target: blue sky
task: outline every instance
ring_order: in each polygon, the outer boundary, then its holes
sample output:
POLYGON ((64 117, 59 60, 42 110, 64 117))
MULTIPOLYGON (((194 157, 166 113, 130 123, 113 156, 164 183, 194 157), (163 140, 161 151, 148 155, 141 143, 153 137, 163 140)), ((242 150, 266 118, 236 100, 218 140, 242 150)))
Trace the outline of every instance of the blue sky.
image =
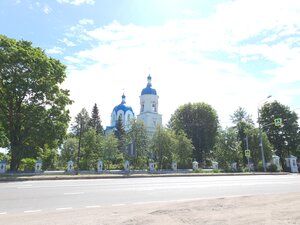
POLYGON ((109 125, 111 112, 114 106, 120 103, 123 90, 127 98, 127 104, 133 107, 135 114, 139 114, 139 94, 146 85, 146 79, 149 72, 152 76, 153 86, 160 96, 159 111, 163 116, 163 124, 167 123, 171 115, 180 105, 190 102, 205 102, 216 108, 222 127, 229 126, 230 116, 239 106, 244 107, 256 121, 257 109, 268 95, 273 95, 270 101, 276 100, 291 107, 299 114, 300 102, 300 43, 300 0, 267 0, 263 1, 255 0, 223 1, 217 0, 74 0, 0 0, 0 33, 12 38, 32 41, 34 46, 43 48, 49 56, 59 59, 68 66, 66 82, 62 85, 70 90, 71 98, 75 101, 70 110, 73 118, 84 107, 90 112, 94 103, 97 103, 104 126, 109 125))

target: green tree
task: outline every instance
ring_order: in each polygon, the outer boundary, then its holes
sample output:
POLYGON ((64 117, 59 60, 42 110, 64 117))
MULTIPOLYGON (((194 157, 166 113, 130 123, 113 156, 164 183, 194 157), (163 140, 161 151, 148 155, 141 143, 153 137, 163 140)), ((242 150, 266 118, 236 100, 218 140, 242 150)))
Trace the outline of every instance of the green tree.
POLYGON ((99 112, 99 110, 96 103, 95 103, 94 107, 93 105, 92 114, 89 122, 89 126, 96 130, 96 133, 99 134, 103 135, 104 131, 102 126, 100 117, 99 112))
POLYGON ((60 85, 64 80, 66 76, 65 71, 66 67, 57 60, 47 56, 42 49, 33 47, 31 43, 23 40, 19 41, 14 40, 1 35, 0 38, 0 121, 9 140, 9 151, 11 156, 10 169, 17 172, 21 159, 31 157, 37 158, 37 148, 44 149, 45 144, 52 148, 57 148, 65 136, 69 120, 69 113, 65 106, 71 104, 68 91, 60 88, 60 85))
POLYGON ((114 134, 115 136, 118 140, 118 150, 123 153, 124 153, 127 145, 126 140, 126 133, 124 128, 124 124, 123 124, 121 116, 119 116, 116 122, 116 124, 114 134))
POLYGON ((104 137, 102 148, 103 150, 103 156, 105 163, 107 167, 107 169, 109 169, 109 165, 115 161, 118 156, 119 153, 118 148, 118 139, 112 134, 104 137))
MULTIPOLYGON (((262 158, 260 144, 259 146, 260 141, 259 136, 259 129, 255 128, 256 129, 251 129, 247 130, 247 134, 249 147, 251 156, 250 158, 251 162, 253 162, 255 167, 258 168, 259 162, 262 162, 262 158)), ((264 151, 264 155, 266 162, 270 161, 273 154, 274 154, 272 145, 269 141, 267 134, 264 132, 262 132, 262 139, 264 151)))
POLYGON ((192 142, 183 131, 179 131, 176 135, 176 133, 174 133, 174 156, 176 157, 174 157, 178 164, 178 168, 183 168, 183 169, 187 168, 191 168, 192 164, 192 159, 194 148, 192 142))
POLYGON ((150 147, 153 153, 156 162, 158 162, 158 168, 161 169, 166 169, 170 168, 172 161, 172 160, 176 159, 175 155, 174 154, 174 140, 172 137, 170 130, 167 129, 160 126, 159 125, 154 133, 152 138, 150 147))
POLYGON ((103 136, 97 134, 95 129, 90 129, 83 134, 82 141, 82 145, 81 154, 80 159, 81 157, 80 165, 81 163, 80 168, 86 170, 95 169, 97 164, 97 161, 100 160, 103 155, 102 147, 103 143, 103 136))
POLYGON ((9 141, 5 133, 4 129, 0 126, 0 147, 5 147, 9 146, 9 141))
POLYGON ((205 103, 189 103, 179 107, 171 117, 171 119, 169 123, 169 127, 177 132, 183 130, 192 141, 195 148, 193 153, 193 157, 204 166, 206 162, 209 158, 214 145, 217 133, 218 123, 218 117, 216 111, 209 105, 205 103))
POLYGON ((53 170, 57 169, 58 164, 59 160, 59 158, 58 149, 56 148, 54 149, 50 148, 46 145, 42 151, 40 151, 40 153, 38 156, 39 160, 40 158, 42 162, 42 169, 45 170, 49 170, 49 169, 53 170))
POLYGON ((79 136, 81 131, 82 135, 85 131, 91 128, 90 124, 91 118, 90 118, 88 113, 86 109, 84 108, 82 108, 80 112, 76 115, 75 120, 75 121, 72 125, 72 132, 74 135, 79 136))
POLYGON ((142 168, 144 167, 147 160, 147 156, 149 156, 148 147, 149 142, 147 132, 144 123, 141 121, 132 120, 130 128, 128 132, 129 143, 133 143, 133 144, 135 148, 135 154, 132 158, 134 168, 142 168))
POLYGON ((231 163, 236 162, 239 168, 239 164, 242 162, 243 156, 243 152, 241 147, 241 143, 237 138, 237 130, 234 128, 227 128, 224 130, 220 129, 217 136, 216 143, 214 147, 213 156, 214 154, 214 159, 219 163, 219 167, 224 169, 226 170, 230 170, 231 168, 231 163))
MULTIPOLYGON (((247 148, 247 144, 246 142, 248 137, 247 136, 247 131, 253 129, 254 129, 254 123, 253 121, 244 108, 239 107, 231 116, 231 120, 235 125, 234 127, 237 131, 237 138, 241 145, 241 150, 246 150, 247 148)), ((245 154, 241 154, 243 155, 243 159, 242 162, 244 167, 246 166, 247 162, 248 162, 246 157, 245 154)))
POLYGON ((260 116, 259 121, 263 129, 266 133, 271 143, 274 147, 276 151, 276 154, 280 157, 281 163, 285 168, 285 159, 288 155, 292 154, 296 154, 296 151, 300 143, 300 130, 298 122, 298 117, 296 113, 290 110, 290 108, 276 101, 275 102, 264 104, 260 111, 260 116), (273 121, 277 118, 282 118, 282 126, 275 126, 273 121))
POLYGON ((60 155, 60 160, 62 165, 65 166, 69 160, 72 160, 74 163, 77 159, 78 147, 78 138, 74 137, 69 137, 66 139, 65 140, 62 145, 60 155))

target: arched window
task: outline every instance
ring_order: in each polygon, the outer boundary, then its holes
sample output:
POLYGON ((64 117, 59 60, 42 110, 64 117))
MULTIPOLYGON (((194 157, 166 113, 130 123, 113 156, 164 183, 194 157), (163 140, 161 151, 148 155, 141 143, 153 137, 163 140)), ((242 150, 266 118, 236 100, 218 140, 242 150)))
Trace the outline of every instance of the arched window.
POLYGON ((157 112, 156 105, 154 102, 152 105, 152 111, 157 112))
POLYGON ((141 112, 145 111, 144 110, 144 103, 142 103, 141 108, 141 112))

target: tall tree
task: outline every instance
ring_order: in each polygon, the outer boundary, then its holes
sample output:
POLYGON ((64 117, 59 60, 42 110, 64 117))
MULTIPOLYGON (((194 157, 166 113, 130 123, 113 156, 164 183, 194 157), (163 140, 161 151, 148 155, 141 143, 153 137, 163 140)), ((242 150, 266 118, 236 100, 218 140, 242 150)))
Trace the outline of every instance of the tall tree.
POLYGON ((217 140, 215 145, 213 155, 214 153, 214 159, 219 163, 219 167, 224 169, 226 170, 231 169, 231 163, 236 162, 239 166, 243 158, 243 152, 241 147, 241 143, 237 138, 237 130, 234 128, 227 128, 224 130, 220 129, 218 133, 217 140))
POLYGON ((103 157, 105 161, 107 168, 108 169, 109 169, 109 165, 116 159, 119 153, 118 148, 118 139, 114 136, 116 135, 111 134, 106 136, 105 135, 103 142, 102 148, 103 150, 103 157))
POLYGON ((175 155, 174 159, 178 162, 178 167, 184 169, 193 167, 192 166, 192 162, 193 152, 195 148, 194 147, 191 140, 187 136, 183 131, 179 131, 179 132, 173 134, 174 140, 174 151, 173 155, 175 155))
POLYGON ((123 153, 125 151, 126 145, 126 133, 124 128, 124 124, 123 124, 121 116, 119 116, 116 122, 115 130, 114 132, 115 136, 118 140, 118 147, 119 151, 123 153))
POLYGON ((281 163, 284 168, 285 164, 285 159, 288 155, 292 154, 296 154, 296 151, 300 143, 300 130, 298 122, 298 117, 296 113, 290 110, 290 108, 276 101, 270 103, 264 104, 260 111, 260 116, 259 121, 261 125, 263 130, 266 132, 269 139, 271 143, 274 147, 276 151, 276 154, 280 157, 281 163), (282 126, 275 126, 273 121, 277 118, 282 118, 282 126))
POLYGON ((216 111, 209 105, 205 103, 189 103, 179 107, 171 117, 171 119, 168 126, 177 132, 183 130, 192 141, 195 148, 193 153, 193 157, 204 166, 205 166, 206 161, 209 157, 214 145, 218 127, 218 117, 216 111))
MULTIPOLYGON (((258 168, 260 164, 260 161, 262 164, 262 155, 260 145, 259 146, 260 141, 259 129, 255 128, 254 129, 250 129, 246 131, 248 139, 248 143, 251 156, 250 160, 253 162, 255 167, 262 170, 264 168, 258 168)), ((269 162, 271 160, 272 154, 274 154, 272 145, 269 141, 267 134, 264 132, 262 132, 262 141, 263 143, 264 155, 266 162, 269 162)), ((245 155, 244 152, 243 155, 245 155)))
POLYGON ((51 148, 56 148, 62 141, 65 135, 68 127, 69 117, 69 113, 65 106, 71 104, 68 91, 60 88, 60 85, 64 80, 66 76, 65 71, 66 67, 57 60, 47 56, 42 49, 33 47, 31 43, 23 40, 19 41, 0 35, 0 121, 10 142, 9 149, 11 156, 10 168, 14 171, 18 169, 21 159, 28 157, 37 157, 36 149, 43 148, 46 144, 51 148))
POLYGON ((129 143, 133 143, 133 144, 135 148, 135 154, 133 157, 133 166, 136 168, 142 168, 146 161, 148 155, 148 137, 146 129, 144 123, 141 121, 132 120, 130 128, 128 132, 129 143))
POLYGON ((81 131, 82 135, 85 131, 91 128, 90 123, 91 118, 90 117, 86 109, 84 108, 82 108, 80 112, 79 112, 75 118, 75 122, 72 125, 72 133, 77 136, 81 135, 80 134, 81 131))
POLYGON ((60 158, 61 164, 65 166, 69 160, 71 160, 75 162, 77 160, 78 144, 78 139, 75 137, 69 137, 65 139, 61 148, 60 154, 60 158))
POLYGON ((155 161, 157 161, 159 169, 165 169, 170 168, 171 163, 174 158, 174 153, 173 155, 174 147, 174 140, 171 135, 171 134, 168 129, 158 126, 152 137, 151 146, 152 151, 154 154, 155 161))
POLYGON ((96 167, 97 161, 100 160, 103 155, 103 148, 102 150, 103 144, 103 137, 102 135, 98 135, 96 134, 96 130, 92 129, 90 129, 83 134, 82 141, 82 145, 80 165, 80 169, 88 170, 97 168, 96 167))
POLYGON ((101 122, 102 122, 100 118, 99 111, 99 110, 96 103, 95 104, 93 107, 90 121, 89 123, 90 127, 91 127, 96 130, 96 133, 99 134, 103 135, 103 128, 101 122))
MULTIPOLYGON (((239 142, 240 140, 242 150, 246 150, 247 148, 247 131, 253 129, 254 129, 254 123, 250 116, 246 111, 244 108, 239 107, 230 117, 231 117, 231 120, 235 125, 234 129, 235 127, 237 131, 237 138, 239 142)), ((247 158, 246 158, 245 154, 241 154, 243 155, 243 161, 242 159, 243 166, 246 166, 247 162, 247 158)))

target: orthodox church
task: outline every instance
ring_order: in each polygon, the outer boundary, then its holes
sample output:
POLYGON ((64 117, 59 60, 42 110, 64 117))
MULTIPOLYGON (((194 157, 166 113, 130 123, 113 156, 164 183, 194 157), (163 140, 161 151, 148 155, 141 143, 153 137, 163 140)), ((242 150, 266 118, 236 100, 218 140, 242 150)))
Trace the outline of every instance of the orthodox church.
MULTIPOLYGON (((152 136, 155 130, 158 125, 162 125, 162 115, 158 113, 158 101, 159 97, 156 90, 152 86, 152 77, 149 75, 147 78, 147 86, 141 91, 140 100, 140 113, 137 117, 137 120, 142 121, 146 128, 148 135, 152 136)), ((113 132, 116 126, 118 119, 120 118, 123 124, 125 131, 128 131, 130 128, 130 121, 135 118, 135 114, 133 110, 130 106, 126 104, 126 97, 123 93, 122 100, 120 104, 114 107, 111 116, 111 125, 106 127, 105 133, 108 134, 113 132)))

